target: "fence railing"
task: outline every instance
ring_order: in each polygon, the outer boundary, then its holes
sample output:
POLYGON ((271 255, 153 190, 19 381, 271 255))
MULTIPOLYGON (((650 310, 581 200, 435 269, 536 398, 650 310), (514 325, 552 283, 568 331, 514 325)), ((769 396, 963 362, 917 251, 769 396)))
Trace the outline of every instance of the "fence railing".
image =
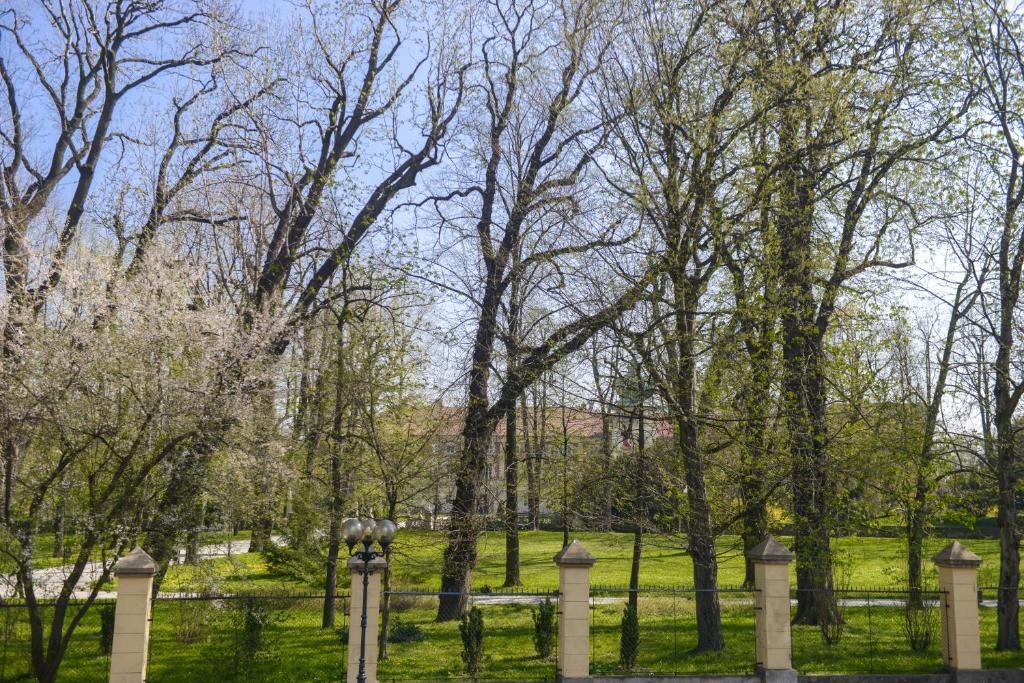
MULTIPOLYGON (((998 589, 976 587, 978 558, 955 542, 937 555, 939 589, 841 588, 807 591, 790 588, 790 552, 770 537, 748 555, 755 565, 755 589, 722 587, 707 590, 674 586, 617 587, 590 584, 589 572, 596 559, 575 541, 554 557, 560 571, 558 592, 494 591, 460 593, 380 588, 385 562, 349 563, 352 593, 334 596, 334 628, 322 628, 326 600, 321 593, 249 593, 225 595, 170 595, 151 600, 155 563, 138 548, 116 565, 117 601, 97 601, 78 624, 57 679, 63 682, 114 680, 127 682, 230 681, 355 681, 358 662, 365 662, 368 681, 456 680, 521 681, 588 678, 592 675, 750 674, 756 669, 823 673, 924 673, 982 669, 981 633, 994 636, 994 609, 979 615, 979 605, 996 598, 998 589), (361 640, 360 616, 366 616, 366 640, 361 640), (708 627, 720 621, 720 632, 708 627)), ((31 679, 30 613, 24 601, 0 601, 0 681, 31 679)), ((44 623, 58 606, 41 601, 38 615, 44 623)))
MULTIPOLYGON (((70 639, 60 671, 59 681, 106 681, 110 666, 110 646, 113 625, 114 601, 97 599, 91 605, 70 639)), ((24 600, 18 599, 0 600, 0 682, 33 680, 30 620, 30 614, 24 600)), ((52 600, 39 600, 36 612, 43 624, 51 623, 55 606, 52 600)), ((85 599, 72 599, 66 605, 67 613, 74 614, 85 604, 85 599)))
POLYGON ((792 628, 792 656, 794 668, 807 674, 934 673, 943 670, 943 621, 941 615, 943 591, 881 588, 844 588, 827 591, 792 590, 793 618, 798 616, 798 605, 805 600, 817 604, 804 618, 794 621, 792 628))
POLYGON ((642 586, 635 590, 625 587, 595 586, 591 588, 591 623, 590 636, 592 673, 606 675, 632 673, 643 675, 728 674, 751 674, 755 666, 754 620, 755 612, 754 590, 742 587, 720 587, 711 591, 681 586, 642 586), (698 600, 709 605, 711 619, 716 611, 721 624, 721 642, 700 643, 698 635, 698 600), (629 613, 630 597, 636 600, 636 617, 629 613), (635 628, 627 622, 635 620, 635 628))
MULTIPOLYGON (((152 606, 148 647, 148 680, 163 683, 191 683, 197 681, 341 681, 346 669, 346 643, 349 621, 349 594, 337 594, 335 601, 336 628, 321 629, 325 601, 323 593, 249 593, 228 595, 179 595, 157 598, 152 606)), ((92 683, 109 680, 115 601, 97 599, 76 628, 57 675, 61 683, 92 683)), ((29 618, 29 611, 22 600, 0 601, 0 681, 32 681, 29 618)), ((40 602, 40 613, 45 625, 52 614, 53 601, 40 602)), ((82 601, 72 601, 71 611, 82 601)))
POLYGON ((440 600, 460 601, 469 608, 478 607, 483 623, 483 649, 480 667, 475 676, 478 681, 554 681, 557 673, 556 644, 542 657, 534 641, 535 619, 540 618, 544 601, 557 606, 558 593, 513 590, 454 592, 392 589, 383 592, 381 607, 381 635, 380 643, 382 650, 377 672, 378 681, 417 681, 470 680, 470 674, 462 656, 463 646, 460 620, 437 621, 440 600))

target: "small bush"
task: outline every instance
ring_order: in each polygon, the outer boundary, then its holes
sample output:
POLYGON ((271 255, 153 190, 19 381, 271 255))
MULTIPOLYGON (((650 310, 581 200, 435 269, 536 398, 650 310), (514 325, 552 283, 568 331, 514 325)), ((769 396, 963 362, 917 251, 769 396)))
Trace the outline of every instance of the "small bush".
POLYGON ((102 605, 99 609, 100 624, 99 637, 99 650, 102 655, 109 656, 112 651, 114 633, 115 609, 115 605, 102 605))
POLYGON ((533 641, 538 656, 543 659, 549 658, 553 651, 555 632, 555 606, 549 598, 545 597, 544 602, 540 604, 539 609, 531 610, 534 627, 533 641))
POLYGON ((403 622, 398 615, 392 615, 389 630, 388 641, 394 643, 399 643, 418 642, 424 640, 426 635, 417 624, 403 622))
POLYGON ((843 636, 845 624, 845 617, 836 593, 835 589, 823 589, 814 591, 814 606, 817 624, 821 634, 823 643, 828 646, 833 646, 839 644, 843 636))
POLYGON ((340 642, 343 646, 347 646, 349 641, 349 628, 346 624, 346 626, 338 627, 334 630, 340 642))
POLYGON ((473 681, 477 681, 483 661, 483 648, 484 626, 482 611, 475 606, 462 615, 462 621, 459 628, 463 647, 461 654, 467 673, 473 681))
POLYGON ((638 611, 635 604, 627 603, 621 622, 620 655, 620 667, 625 670, 632 670, 635 666, 638 654, 640 637, 639 635, 638 611))
POLYGON ((934 636, 934 610, 923 604, 915 604, 909 599, 904 612, 904 632, 909 647, 916 652, 926 652, 931 646, 934 636))
POLYGON ((237 672, 245 673, 256 662, 272 659, 269 649, 267 627, 271 625, 274 616, 267 601, 259 596, 244 596, 235 604, 236 612, 236 644, 234 653, 237 672))

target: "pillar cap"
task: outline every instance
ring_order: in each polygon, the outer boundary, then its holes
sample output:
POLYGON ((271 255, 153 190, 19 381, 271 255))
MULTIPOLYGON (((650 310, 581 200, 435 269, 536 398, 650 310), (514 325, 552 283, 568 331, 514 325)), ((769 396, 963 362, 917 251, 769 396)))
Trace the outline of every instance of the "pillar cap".
POLYGON ((136 546, 129 554, 119 560, 115 565, 113 569, 113 573, 115 577, 127 576, 138 576, 149 577, 154 576, 159 572, 159 567, 152 557, 145 552, 141 547, 136 546))
POLYGON ((765 563, 786 564, 790 563, 795 557, 793 553, 787 548, 776 540, 771 534, 760 543, 750 550, 747 554, 747 558, 755 562, 765 563))
MULTIPOLYGON (((388 565, 384 557, 378 556, 369 562, 366 566, 370 574, 386 569, 388 565)), ((347 562, 350 571, 355 572, 361 572, 364 567, 364 562, 355 555, 351 555, 347 562)))
POLYGON ((554 562, 559 566, 574 566, 589 567, 595 565, 596 559, 578 540, 574 540, 554 555, 554 562))
POLYGON ((932 559, 935 564, 946 567, 978 567, 982 562, 981 558, 961 544, 957 541, 953 541, 935 555, 932 559))

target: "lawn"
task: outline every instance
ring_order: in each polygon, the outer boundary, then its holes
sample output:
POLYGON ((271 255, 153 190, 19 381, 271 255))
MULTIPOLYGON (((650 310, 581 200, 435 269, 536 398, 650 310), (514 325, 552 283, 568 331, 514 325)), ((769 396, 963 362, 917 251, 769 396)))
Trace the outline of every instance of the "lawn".
MULTIPOLYGON (((860 537, 834 539, 838 583, 853 587, 900 587, 905 585, 905 551, 902 539, 860 537)), ((396 539, 392 564, 396 586, 437 590, 440 584, 439 574, 444 538, 440 533, 416 530, 401 530, 396 539)), ((686 586, 692 584, 692 564, 679 538, 648 536, 644 549, 639 582, 645 586, 686 586)), ((594 585, 628 586, 632 543, 631 533, 572 533, 598 560, 590 573, 594 585)), ((562 533, 541 531, 521 533, 521 574, 524 587, 530 590, 552 590, 557 588, 558 572, 551 558, 562 546, 562 533)), ((499 531, 484 534, 479 544, 478 563, 472 576, 475 590, 500 587, 504 580, 504 536, 499 531)), ((742 546, 738 537, 727 536, 719 539, 719 583, 723 586, 741 585, 744 577, 742 546)), ((979 576, 979 586, 995 585, 998 566, 998 541, 989 539, 973 540, 964 543, 984 560, 979 576)), ((949 543, 947 539, 929 539, 925 544, 927 558, 949 543)), ((935 580, 936 574, 927 561, 924 576, 935 580)), ((782 543, 790 545, 792 538, 780 537, 782 543)))
MULTIPOLYGON (((149 680, 158 683, 213 680, 338 681, 343 679, 347 620, 345 600, 339 603, 338 629, 320 629, 322 603, 318 598, 269 598, 254 606, 256 619, 267 624, 256 640, 243 626, 255 614, 239 600, 159 600, 153 615, 149 680), (245 656, 246 643, 257 643, 253 656, 245 656)), ((749 592, 722 593, 721 600, 727 649, 717 653, 696 655, 692 592, 665 589, 691 584, 691 562, 674 541, 652 538, 645 547, 641 574, 640 621, 640 645, 635 671, 642 673, 742 673, 752 671, 754 660, 752 601, 749 592)), ((816 627, 793 627, 794 666, 808 673, 931 672, 941 669, 941 643, 936 612, 933 643, 925 653, 911 652, 903 633, 903 608, 879 604, 844 608, 844 632, 838 644, 827 647, 816 627)), ((434 623, 437 597, 397 595, 393 599, 393 618, 403 625, 401 642, 391 642, 388 660, 380 665, 380 681, 456 679, 462 672, 458 623, 434 623)), ((620 627, 632 540, 628 534, 573 534, 598 558, 592 574, 595 596, 605 599, 591 611, 592 671, 599 673, 618 673, 620 627)), ((524 604, 482 605, 485 625, 485 679, 550 680, 555 675, 555 660, 536 657, 532 642, 532 606, 524 604)), ((204 562, 199 568, 175 567, 164 584, 167 591, 194 590, 214 577, 223 592, 309 592, 313 588, 275 572, 260 554, 243 554, 204 562)), ((848 586, 899 587, 903 573, 902 546, 898 539, 846 538, 835 541, 841 583, 848 586)), ((396 589, 437 590, 443 536, 432 532, 403 530, 399 535, 392 564, 396 589)), ((561 546, 561 533, 527 532, 522 535, 523 591, 545 592, 557 589, 557 571, 551 558, 561 546)), ((59 681, 103 681, 108 661, 99 654, 99 610, 93 609, 78 629, 59 681)), ((26 632, 23 609, 0 609, 5 636, 0 649, 0 680, 14 680, 27 669, 26 632)), ((477 591, 498 590, 504 575, 504 537, 498 532, 483 537, 473 585, 477 591)), ((981 611, 984 666, 988 668, 1024 667, 1024 655, 993 652, 996 610, 987 607, 981 611)), ((720 545, 720 582, 724 586, 742 583, 743 565, 736 538, 725 538, 720 545)), ((984 558, 982 585, 997 566, 997 542, 972 540, 966 544, 984 558)), ((945 542, 937 538, 928 543, 928 553, 938 550, 945 542)))

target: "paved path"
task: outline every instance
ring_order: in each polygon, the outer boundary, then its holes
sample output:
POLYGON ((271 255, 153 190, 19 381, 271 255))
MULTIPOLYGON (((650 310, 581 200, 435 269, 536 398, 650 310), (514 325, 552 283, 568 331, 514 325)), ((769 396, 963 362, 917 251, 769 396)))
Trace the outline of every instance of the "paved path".
MULTIPOLYGON (((72 569, 72 565, 63 565, 33 571, 33 580, 37 596, 41 598, 57 596, 72 569)), ((250 540, 238 540, 234 541, 200 546, 200 558, 206 559, 246 553, 250 545, 250 540)), ((99 561, 89 561, 75 587, 74 598, 87 598, 92 586, 103 574, 103 564, 99 561)), ((0 599, 14 596, 15 580, 13 575, 0 576, 0 599)), ((112 599, 116 597, 116 591, 100 591, 96 598, 103 599, 112 599)), ((284 543, 284 537, 272 536, 272 542, 279 544, 284 543)), ((176 563, 184 562, 185 554, 184 550, 180 550, 176 563)), ((162 595, 174 595, 163 592, 162 595)))
MULTIPOLYGON (((493 595, 476 595, 471 598, 471 603, 483 606, 488 605, 507 605, 512 604, 529 605, 542 603, 546 596, 534 595, 497 594, 493 595)), ((898 598, 874 598, 870 600, 863 598, 843 598, 838 601, 840 606, 857 608, 862 607, 897 607, 901 608, 905 606, 905 600, 898 598)), ((598 605, 622 603, 626 603, 626 597, 610 596, 590 597, 591 605, 598 605)), ((753 597, 727 597, 719 599, 723 605, 753 605, 753 597)), ((984 608, 997 608, 997 601, 993 599, 985 599, 978 604, 984 608)), ((937 607, 939 603, 935 600, 925 601, 929 606, 937 607)), ((552 594, 551 598, 557 602, 557 594, 552 594)), ((798 603, 794 598, 790 603, 794 606, 798 603)), ((1024 598, 1020 602, 1024 607, 1024 598)))

